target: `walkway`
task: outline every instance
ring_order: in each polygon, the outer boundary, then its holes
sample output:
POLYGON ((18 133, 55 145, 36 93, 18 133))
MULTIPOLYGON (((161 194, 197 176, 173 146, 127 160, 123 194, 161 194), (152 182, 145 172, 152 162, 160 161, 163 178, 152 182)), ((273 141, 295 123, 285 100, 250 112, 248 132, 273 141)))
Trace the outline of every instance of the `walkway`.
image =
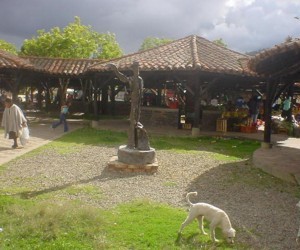
MULTIPOLYGON (((259 168, 268 173, 279 178, 292 183, 300 185, 300 162, 299 158, 300 154, 300 138, 290 138, 286 135, 280 134, 273 134, 272 139, 273 147, 270 149, 260 148, 254 152, 253 161, 254 166, 259 168)), ((12 160, 34 149, 46 144, 51 141, 63 135, 63 126, 59 127, 54 130, 50 128, 51 119, 38 119, 31 116, 30 123, 31 138, 29 143, 22 149, 11 149, 12 140, 4 139, 0 133, 0 165, 12 160)), ((225 136, 237 138, 245 138, 263 141, 263 132, 260 131, 256 133, 247 133, 229 132, 225 133, 212 131, 200 131, 201 135, 214 136, 225 136)), ((148 134, 175 136, 190 136, 191 132, 190 130, 181 130, 171 127, 147 127, 148 134)), ((119 131, 127 131, 129 124, 129 120, 104 120, 98 122, 98 128, 103 129, 119 131)), ((80 120, 69 120, 70 126, 70 132, 81 127, 87 123, 80 120)))
POLYGON ((274 141, 274 145, 272 149, 267 149, 261 148, 255 151, 253 155, 253 162, 254 166, 259 168, 268 173, 281 179, 295 184, 300 185, 300 158, 299 160, 300 152, 300 138, 286 138, 286 139, 274 141))
MULTIPOLYGON (((13 141, 8 139, 4 138, 3 131, 0 130, 0 165, 4 164, 20 156, 41 146, 47 144, 47 143, 60 137, 64 134, 63 130, 63 126, 60 126, 54 130, 50 128, 51 122, 53 120, 47 119, 37 119, 33 117, 29 117, 30 140, 25 146, 17 149, 13 149, 11 148, 13 141)), ((74 130, 79 128, 84 124, 80 121, 70 121, 70 131, 74 131, 74 130)))

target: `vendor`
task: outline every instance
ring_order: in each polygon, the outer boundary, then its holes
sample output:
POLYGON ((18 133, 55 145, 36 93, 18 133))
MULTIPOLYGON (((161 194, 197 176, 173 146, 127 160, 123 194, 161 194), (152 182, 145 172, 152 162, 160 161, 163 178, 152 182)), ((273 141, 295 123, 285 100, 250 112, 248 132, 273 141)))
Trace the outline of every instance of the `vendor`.
POLYGON ((249 114, 252 120, 252 124, 256 124, 259 112, 259 109, 261 100, 261 96, 259 96, 255 95, 250 98, 252 99, 250 99, 248 104, 249 108, 249 114))
POLYGON ((245 102, 243 98, 244 97, 239 96, 237 99, 235 104, 238 109, 241 108, 243 108, 245 104, 245 102))

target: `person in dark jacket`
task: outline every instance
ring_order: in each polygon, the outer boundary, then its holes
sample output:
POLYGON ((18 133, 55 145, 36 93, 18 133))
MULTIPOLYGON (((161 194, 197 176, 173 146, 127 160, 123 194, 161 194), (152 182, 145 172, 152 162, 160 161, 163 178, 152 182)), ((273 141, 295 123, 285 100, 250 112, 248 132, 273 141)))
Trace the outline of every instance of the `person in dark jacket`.
POLYGON ((250 117, 251 117, 253 125, 254 124, 256 124, 259 112, 259 108, 261 100, 261 97, 256 95, 255 95, 253 96, 252 96, 248 103, 250 117))

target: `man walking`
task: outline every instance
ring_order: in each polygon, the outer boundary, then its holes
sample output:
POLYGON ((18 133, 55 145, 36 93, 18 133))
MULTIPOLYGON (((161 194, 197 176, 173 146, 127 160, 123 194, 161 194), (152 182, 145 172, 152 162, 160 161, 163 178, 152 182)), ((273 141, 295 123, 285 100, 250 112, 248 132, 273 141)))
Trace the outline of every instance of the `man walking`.
POLYGON ((3 116, 1 126, 4 127, 4 134, 5 138, 13 139, 14 142, 12 146, 13 149, 18 148, 18 144, 17 139, 21 136, 22 132, 22 128, 28 126, 26 125, 27 121, 22 111, 17 105, 13 103, 11 98, 6 98, 4 101, 5 109, 3 113, 3 116))

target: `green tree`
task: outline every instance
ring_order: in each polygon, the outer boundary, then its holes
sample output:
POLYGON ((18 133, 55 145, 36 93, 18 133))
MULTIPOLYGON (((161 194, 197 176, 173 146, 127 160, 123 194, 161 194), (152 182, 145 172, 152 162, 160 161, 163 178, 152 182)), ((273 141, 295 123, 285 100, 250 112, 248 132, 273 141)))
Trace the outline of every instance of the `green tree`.
POLYGON ((115 35, 110 33, 102 34, 96 32, 92 30, 91 26, 82 25, 79 17, 75 17, 75 21, 69 24, 64 28, 55 27, 50 30, 50 32, 45 32, 45 30, 37 30, 37 37, 25 40, 21 49, 21 54, 24 55, 67 58, 93 58, 106 59, 118 57, 122 55, 122 51, 115 39, 115 35))
POLYGON ((227 48, 227 44, 224 42, 222 38, 220 38, 213 41, 213 42, 223 47, 227 48))
POLYGON ((145 38, 139 50, 140 51, 142 51, 148 49, 165 44, 170 42, 173 41, 172 39, 164 38, 148 37, 146 38, 145 38))
POLYGON ((17 49, 15 45, 8 42, 4 40, 0 39, 0 49, 3 50, 7 51, 14 54, 17 54, 17 49))

